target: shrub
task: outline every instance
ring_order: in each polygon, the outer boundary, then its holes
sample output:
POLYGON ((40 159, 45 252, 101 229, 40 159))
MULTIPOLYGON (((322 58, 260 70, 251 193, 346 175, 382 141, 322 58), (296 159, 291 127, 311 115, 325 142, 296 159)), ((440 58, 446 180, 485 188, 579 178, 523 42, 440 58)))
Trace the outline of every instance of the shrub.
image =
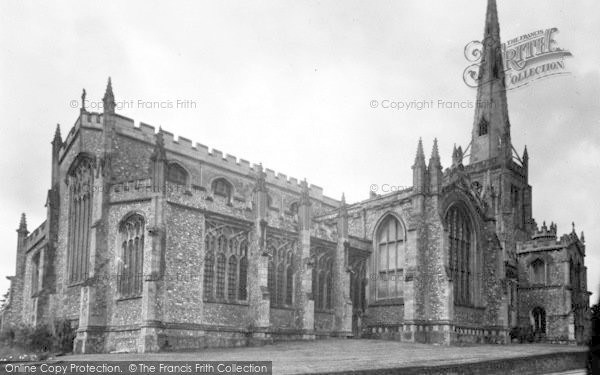
POLYGON ((67 353, 72 351, 73 347, 73 341, 75 337, 75 329, 71 328, 69 320, 55 320, 52 324, 42 324, 34 327, 23 325, 16 327, 5 332, 0 338, 3 343, 10 346, 15 346, 27 351, 34 352, 54 352, 67 353))
POLYGON ((532 328, 532 327, 528 326, 526 327, 514 327, 510 330, 509 334, 511 339, 518 339, 519 343, 529 342, 529 343, 533 342, 537 338, 536 337, 532 328))

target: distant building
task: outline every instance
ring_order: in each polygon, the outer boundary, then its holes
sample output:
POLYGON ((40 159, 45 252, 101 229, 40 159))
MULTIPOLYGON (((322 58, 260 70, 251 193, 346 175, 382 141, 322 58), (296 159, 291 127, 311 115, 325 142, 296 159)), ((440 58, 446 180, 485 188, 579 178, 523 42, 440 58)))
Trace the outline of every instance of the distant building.
POLYGON ((532 216, 532 189, 528 182, 528 150, 517 156, 511 142, 502 59, 499 50, 499 29, 495 0, 488 1, 485 36, 496 42, 486 44, 480 75, 485 84, 478 88, 477 103, 491 103, 476 107, 471 144, 464 150, 455 147, 449 168, 443 169, 435 140, 428 164, 420 140, 414 162, 412 187, 352 204, 324 196, 322 189, 209 148, 142 123, 138 125, 117 113, 110 79, 104 97, 104 113, 94 113, 82 108, 75 124, 63 141, 58 126, 52 144, 52 179, 46 202, 47 220, 30 233, 23 215, 18 230, 16 274, 11 277, 10 298, 1 318, 4 332, 22 323, 37 325, 59 318, 69 318, 78 328, 74 351, 88 353, 120 350, 140 352, 253 344, 334 336, 382 338, 429 343, 505 343, 513 327, 530 327, 538 340, 579 343, 590 336, 584 238, 573 231, 556 240, 556 225, 538 227, 532 216))

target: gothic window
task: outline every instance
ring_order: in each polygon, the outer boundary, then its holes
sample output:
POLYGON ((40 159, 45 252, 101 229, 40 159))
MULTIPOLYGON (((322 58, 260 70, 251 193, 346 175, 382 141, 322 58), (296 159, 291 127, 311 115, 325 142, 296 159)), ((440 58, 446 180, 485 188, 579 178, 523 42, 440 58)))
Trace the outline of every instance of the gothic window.
POLYGON ((133 297, 138 296, 142 293, 143 270, 143 254, 144 240, 145 220, 140 214, 133 214, 125 219, 121 224, 119 229, 121 241, 121 255, 118 278, 118 292, 121 297, 133 297))
POLYGON ((205 237, 204 278, 203 276, 204 288, 204 299, 210 301, 214 300, 219 301, 238 302, 247 300, 247 277, 248 261, 247 257, 248 245, 247 239, 244 236, 245 232, 236 231, 232 228, 207 223, 207 233, 205 237))
POLYGON ((237 290, 236 285, 237 287, 237 274, 238 268, 237 270, 238 262, 235 254, 230 256, 228 263, 228 268, 227 272, 228 278, 228 300, 235 300, 236 298, 237 290))
POLYGON ((203 289, 204 299, 210 300, 214 298, 213 290, 214 288, 214 267, 215 263, 214 258, 215 254, 214 249, 215 249, 214 245, 215 239, 211 234, 207 234, 205 240, 205 253, 204 266, 203 289))
POLYGON ((36 293, 40 290, 40 281, 39 283, 40 277, 40 252, 38 252, 32 257, 31 264, 31 293, 32 295, 36 293))
POLYGON ((447 228, 449 235, 449 266, 453 282, 454 300, 455 304, 460 305, 472 305, 472 297, 471 292, 473 280, 472 263, 472 231, 469 219, 465 211, 458 206, 453 206, 448 212, 446 219, 447 228))
POLYGON ((531 263, 531 268, 532 282, 535 284, 545 284, 546 282, 545 262, 542 260, 538 258, 531 263))
POLYGON ((240 245, 240 251, 239 253, 241 258, 240 261, 239 274, 238 297, 239 300, 247 300, 247 282, 248 262, 247 258, 248 242, 244 240, 240 245))
POLYGON ((487 121, 483 116, 480 120, 479 124, 478 135, 481 136, 488 134, 488 123, 487 121))
MULTIPOLYGON (((332 308, 332 282, 333 262, 330 253, 321 253, 312 271, 312 277, 313 281, 312 286, 312 291, 315 310, 320 311, 326 310, 332 308)), ((315 252, 324 252, 327 250, 319 249, 315 252)))
POLYGON ((545 334, 546 332, 546 313, 544 309, 540 307, 536 307, 532 310, 531 315, 533 329, 536 334, 545 334))
POLYGON ((226 198, 227 201, 230 202, 232 197, 233 188, 231 184, 226 179, 222 178, 217 178, 219 179, 214 180, 212 184, 212 191, 214 195, 220 196, 226 198))
POLYGON ((272 256, 268 266, 268 286, 271 298, 271 307, 291 306, 293 304, 294 286, 294 272, 295 268, 292 249, 294 248, 294 242, 288 242, 280 243, 280 241, 270 239, 267 247, 269 252, 272 256))
POLYGON ((326 309, 332 309, 333 307, 333 264, 332 260, 329 260, 327 268, 328 270, 326 278, 326 282, 325 293, 326 297, 325 301, 325 305, 326 309))
POLYGON ((379 224, 376 234, 375 242, 374 261, 375 273, 377 277, 375 288, 375 299, 381 299, 398 298, 403 297, 403 266, 405 250, 405 230, 401 223, 393 215, 389 215, 379 224))
POLYGON ((175 184, 187 186, 188 175, 187 171, 183 167, 176 163, 172 163, 168 165, 167 177, 167 181, 175 184))
POLYGON ((67 279, 70 284, 80 283, 86 279, 88 274, 89 260, 89 235, 91 223, 92 204, 93 196, 93 162, 91 158, 83 157, 76 161, 68 175, 69 193, 69 227, 68 229, 69 237, 67 253, 67 279))
POLYGON ((226 259, 225 254, 219 253, 217 256, 216 279, 216 299, 225 299, 225 279, 226 263, 226 259))

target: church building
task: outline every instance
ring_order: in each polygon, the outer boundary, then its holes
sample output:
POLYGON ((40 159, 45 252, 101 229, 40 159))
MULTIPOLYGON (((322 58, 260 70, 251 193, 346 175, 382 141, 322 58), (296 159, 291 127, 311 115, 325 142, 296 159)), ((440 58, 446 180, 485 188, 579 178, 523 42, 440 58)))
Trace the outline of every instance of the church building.
POLYGON ((33 326, 67 318, 77 330, 74 346, 76 354, 120 351, 143 352, 264 344, 284 340, 311 340, 330 337, 387 339, 423 343, 507 343, 514 328, 530 329, 540 341, 583 344, 589 334, 589 294, 587 290, 584 235, 574 231, 558 237, 556 224, 538 226, 532 216, 532 188, 529 184, 529 157, 526 149, 520 154, 512 146, 496 2, 488 0, 485 39, 478 86, 476 107, 469 146, 454 148, 450 164, 444 169, 435 139, 428 160, 419 139, 414 160, 406 161, 407 169, 412 163, 412 187, 353 203, 325 196, 322 188, 218 151, 118 114, 110 78, 103 99, 103 113, 89 112, 83 104, 74 126, 63 139, 58 126, 51 144, 51 181, 46 200, 47 220, 29 232, 24 214, 17 230, 17 260, 7 305, 2 313, 2 332, 24 324, 33 326))

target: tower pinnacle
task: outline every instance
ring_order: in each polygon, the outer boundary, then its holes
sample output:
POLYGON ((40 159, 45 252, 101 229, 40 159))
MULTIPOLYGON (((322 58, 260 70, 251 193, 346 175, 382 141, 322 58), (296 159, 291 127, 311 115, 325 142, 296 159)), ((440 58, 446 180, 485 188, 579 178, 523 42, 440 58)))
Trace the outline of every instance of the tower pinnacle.
POLYGON ((115 109, 115 101, 112 87, 111 78, 109 77, 105 93, 103 98, 104 110, 105 112, 110 113, 114 113, 115 109))
POLYGON ((510 143, 510 124, 508 114, 505 81, 505 76, 501 48, 500 31, 496 0, 488 0, 483 44, 481 54, 482 58, 479 69, 476 106, 472 132, 472 145, 470 162, 474 163, 507 154, 505 149, 512 151, 512 147, 510 143))
POLYGON ((17 230, 17 232, 27 234, 28 232, 27 228, 26 217, 25 213, 22 213, 20 220, 19 226, 17 230))

